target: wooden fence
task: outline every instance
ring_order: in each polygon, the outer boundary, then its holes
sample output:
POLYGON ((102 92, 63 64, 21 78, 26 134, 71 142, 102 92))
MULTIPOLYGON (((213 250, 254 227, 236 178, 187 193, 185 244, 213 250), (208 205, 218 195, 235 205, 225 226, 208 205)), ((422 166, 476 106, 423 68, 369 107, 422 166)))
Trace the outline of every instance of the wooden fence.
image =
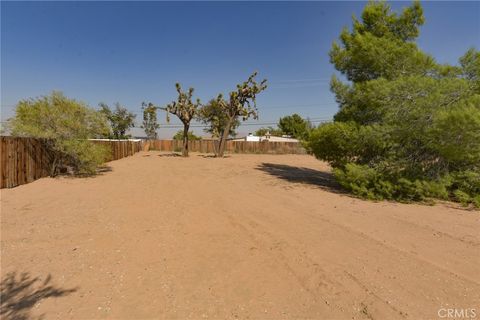
MULTIPOLYGON (((292 142, 274 142, 264 141, 260 142, 240 141, 227 141, 226 150, 227 153, 246 153, 269 154, 305 154, 306 152, 300 143, 292 142)), ((143 150, 146 151, 150 150, 169 151, 182 151, 182 141, 176 140, 150 140, 144 142, 143 150)), ((193 152, 209 153, 213 153, 218 142, 213 140, 200 140, 196 141, 189 141, 189 150, 193 152)))
MULTIPOLYGON (((10 188, 31 182, 42 177, 48 176, 51 164, 51 157, 41 140, 33 138, 7 137, 0 137, 0 188, 10 188)), ((94 143, 104 145, 111 148, 111 157, 109 161, 123 158, 142 150, 142 144, 141 140, 135 141, 107 140, 93 140, 94 143)))
POLYGON ((44 147, 42 141, 37 139, 31 138, 0 137, 1 158, 0 161, 0 188, 10 188, 31 182, 35 180, 49 175, 50 161, 50 155, 44 147))
MULTIPOLYGON (((42 177, 48 176, 51 162, 51 157, 41 140, 33 138, 0 137, 0 161, 0 188, 10 188, 31 182, 42 177)), ((175 140, 125 141, 127 140, 92 140, 92 142, 98 144, 106 146, 111 149, 111 156, 108 161, 120 159, 134 154, 140 151, 156 150, 173 152, 182 150, 182 142, 175 140)), ((305 150, 299 143, 287 142, 270 142, 266 141, 260 142, 234 141, 228 141, 226 147, 226 153, 247 153, 270 154, 306 154, 305 150)), ((191 152, 214 153, 217 141, 209 140, 189 141, 189 147, 191 152)))
POLYGON ((140 140, 133 141, 127 140, 103 140, 91 140, 93 143, 105 146, 111 150, 110 155, 109 161, 117 160, 129 156, 131 156, 136 153, 143 150, 142 141, 140 140))

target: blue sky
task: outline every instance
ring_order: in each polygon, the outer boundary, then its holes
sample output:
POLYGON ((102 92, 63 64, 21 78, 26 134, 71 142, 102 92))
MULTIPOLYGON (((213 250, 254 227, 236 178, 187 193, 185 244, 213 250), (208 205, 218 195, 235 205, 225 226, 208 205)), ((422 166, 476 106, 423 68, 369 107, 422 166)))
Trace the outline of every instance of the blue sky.
MULTIPOLYGON (((335 71, 329 62, 328 51, 344 26, 351 26, 351 14, 360 15, 365 2, 1 2, 1 94, 2 120, 12 115, 14 106, 20 99, 48 94, 53 90, 63 91, 65 95, 81 100, 96 108, 100 102, 111 104, 118 101, 137 114, 137 124, 141 121, 141 101, 149 101, 161 106, 176 98, 174 84, 179 81, 184 87, 193 86, 198 97, 204 102, 221 92, 228 93, 254 70, 258 70, 260 78, 268 78, 269 88, 257 98, 260 114, 259 124, 275 122, 282 116, 295 113, 314 119, 330 119, 338 109, 329 90, 329 79, 335 71)), ((432 54, 439 62, 454 63, 470 47, 480 48, 480 2, 452 2, 423 2, 426 21, 418 41, 420 48, 432 54)), ((159 129, 160 137, 170 137, 176 129, 159 129)), ((244 126, 238 130, 243 133, 254 131, 258 126, 244 126)), ((392 2, 392 7, 398 10, 411 2, 392 2)), ((164 113, 159 113, 159 121, 165 123, 164 113)), ((195 128, 196 133, 202 133, 202 128, 195 128)))

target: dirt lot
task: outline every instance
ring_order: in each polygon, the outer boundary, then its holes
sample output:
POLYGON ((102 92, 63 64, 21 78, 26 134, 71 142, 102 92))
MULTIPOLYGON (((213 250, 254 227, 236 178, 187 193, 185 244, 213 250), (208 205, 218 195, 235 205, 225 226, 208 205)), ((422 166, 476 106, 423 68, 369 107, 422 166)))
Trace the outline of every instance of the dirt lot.
POLYGON ((110 163, 112 170, 94 178, 45 178, 24 186, 1 191, 2 313, 6 318, 35 319, 43 314, 46 319, 228 319, 439 319, 449 308, 474 309, 480 318, 480 213, 453 208, 447 204, 432 206, 366 202, 343 194, 332 182, 328 166, 308 156, 234 155, 225 159, 216 159, 196 154, 187 159, 151 152, 137 155, 110 163))

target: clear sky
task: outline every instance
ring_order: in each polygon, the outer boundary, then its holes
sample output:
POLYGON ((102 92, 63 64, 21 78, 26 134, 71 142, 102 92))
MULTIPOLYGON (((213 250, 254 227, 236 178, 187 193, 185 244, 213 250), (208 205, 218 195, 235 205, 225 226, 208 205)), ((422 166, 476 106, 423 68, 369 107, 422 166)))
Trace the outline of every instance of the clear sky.
MULTIPOLYGON (((179 81, 184 87, 193 86, 198 97, 204 102, 221 92, 228 93, 254 70, 258 70, 260 78, 268 78, 269 88, 257 98, 260 115, 259 126, 242 126, 238 131, 242 133, 252 132, 260 126, 277 122, 280 116, 296 113, 314 120, 330 119, 337 110, 333 96, 329 90, 329 79, 335 71, 329 62, 328 51, 344 26, 350 27, 352 14, 360 15, 365 2, 5 2, 1 1, 1 100, 2 120, 12 115, 14 106, 20 99, 48 94, 53 90, 63 91, 65 95, 85 102, 94 108, 101 102, 112 104, 118 101, 137 115, 137 124, 141 122, 141 101, 152 102, 161 106, 176 98, 174 83, 179 81)), ((426 23, 421 29, 419 46, 439 61, 453 64, 470 47, 480 48, 480 2, 423 2, 426 23)), ((175 129, 159 129, 160 137, 171 137, 175 129)), ((392 2, 392 7, 398 10, 411 2, 392 2)), ((159 122, 165 123, 164 113, 160 111, 159 122)), ((195 132, 201 134, 202 128, 195 128, 195 132)), ((142 130, 135 130, 134 134, 142 134, 142 130)))

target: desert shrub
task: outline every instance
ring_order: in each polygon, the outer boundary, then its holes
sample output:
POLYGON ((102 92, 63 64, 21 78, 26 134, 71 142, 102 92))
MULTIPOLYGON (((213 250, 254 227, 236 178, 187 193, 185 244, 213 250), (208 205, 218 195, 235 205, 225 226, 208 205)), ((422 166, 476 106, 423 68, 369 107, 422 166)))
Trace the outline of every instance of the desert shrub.
POLYGON ((352 163, 348 163, 343 167, 334 167, 334 175, 341 186, 350 191, 356 196, 372 200, 396 200, 404 202, 419 201, 427 201, 434 198, 447 200, 450 199, 459 202, 464 206, 471 204, 480 208, 480 176, 477 172, 468 171, 444 176, 436 180, 430 180, 415 178, 414 179, 403 177, 399 174, 394 174, 364 165, 360 165, 352 163))
POLYGON ((388 134, 384 127, 376 125, 360 126, 354 122, 334 122, 321 125, 310 133, 310 137, 306 145, 307 150, 314 154, 317 158, 328 161, 335 167, 343 167, 348 163, 355 162, 361 164, 367 164, 376 160, 385 160, 388 156, 389 151, 391 147, 390 142, 386 137, 388 134))
POLYGON ((15 116, 8 122, 13 136, 19 136, 40 138, 51 155, 51 163, 50 174, 54 176, 70 167, 75 173, 88 174, 94 173, 97 167, 107 159, 108 153, 104 147, 88 141, 89 138, 98 138, 108 134, 109 130, 104 116, 99 112, 78 101, 67 98, 58 92, 54 92, 49 96, 20 101, 16 107, 15 116))
POLYGON ((480 195, 480 173, 475 171, 468 170, 466 171, 458 172, 453 175, 453 188, 460 190, 472 196, 476 195, 480 195))
POLYGON ((460 190, 455 190, 454 192, 455 200, 456 200, 462 204, 463 206, 467 206, 471 201, 471 200, 470 196, 466 193, 460 190))
MULTIPOLYGON (((188 141, 194 141, 201 140, 201 137, 194 134, 193 131, 189 131, 188 134, 188 141)), ((183 130, 178 130, 174 136, 173 135, 173 140, 183 141, 183 130)))
POLYGON ((393 199, 405 202, 416 201, 424 201, 430 198, 434 198, 447 199, 449 194, 448 188, 450 184, 448 179, 436 181, 418 180, 420 179, 412 180, 404 177, 400 177, 386 173, 366 165, 360 165, 349 163, 343 168, 334 168, 334 174, 337 180, 343 187, 359 197, 374 200, 393 199))
POLYGON ((77 174, 88 175, 95 174, 99 165, 101 165, 109 159, 111 155, 111 151, 108 147, 94 144, 87 140, 67 140, 58 143, 56 146, 59 153, 63 155, 64 160, 63 161, 62 167, 68 166, 74 169, 77 174))
POLYGON ((472 200, 473 205, 477 208, 480 208, 480 195, 476 195, 478 196, 473 197, 472 200))
POLYGON ((452 174, 452 179, 451 190, 453 194, 455 200, 461 203, 465 206, 471 203, 476 207, 480 209, 480 173, 475 171, 467 170, 452 174))
POLYGON ((382 185, 383 192, 376 192, 376 189, 381 189, 375 186, 379 184, 379 178, 377 172, 373 169, 366 166, 358 165, 349 162, 344 168, 334 168, 334 174, 338 182, 346 189, 363 198, 375 200, 380 200, 384 198, 388 198, 391 192, 392 186, 388 185, 389 184, 382 185))
POLYGON ((356 124, 352 122, 343 122, 341 123, 327 123, 320 126, 311 133, 308 143, 306 144, 307 150, 311 151, 317 158, 328 161, 335 167, 344 165, 353 160, 356 155, 356 148, 358 133, 358 128, 356 124))

